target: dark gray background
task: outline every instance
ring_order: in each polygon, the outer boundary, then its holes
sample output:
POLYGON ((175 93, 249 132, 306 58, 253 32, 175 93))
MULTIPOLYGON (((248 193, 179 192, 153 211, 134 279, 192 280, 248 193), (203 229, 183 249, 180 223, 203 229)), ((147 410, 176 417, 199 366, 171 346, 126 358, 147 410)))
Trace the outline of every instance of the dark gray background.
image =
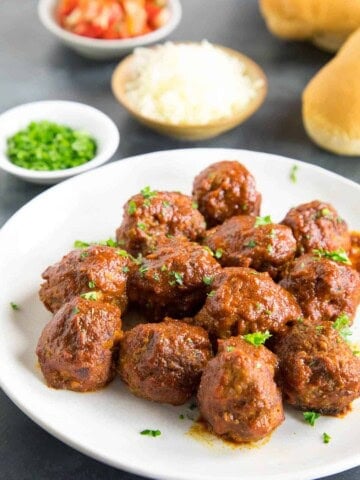
MULTIPOLYGON (((120 108, 111 94, 110 81, 116 62, 97 62, 84 59, 61 45, 43 29, 37 18, 35 0, 0 0, 0 112, 24 102, 48 99, 74 100, 90 104, 104 111, 116 122, 121 134, 121 143, 114 159, 159 150, 199 146, 243 148, 281 154, 325 167, 360 182, 360 159, 334 156, 318 149, 308 139, 301 123, 301 92, 314 73, 332 57, 309 44, 281 42, 268 33, 260 16, 256 0, 182 0, 184 13, 181 24, 171 38, 175 40, 197 40, 206 39, 241 51, 250 56, 264 68, 269 80, 269 94, 263 107, 244 125, 215 139, 204 142, 183 143, 160 136, 139 125, 120 108)), ((56 440, 23 415, 0 390, 0 478, 8 480, 17 479, 88 480, 109 479, 135 480, 139 477, 110 468, 86 457, 56 440)), ((0 171, 0 226, 20 207, 47 187, 28 184, 0 171)), ((354 480, 360 478, 360 468, 327 478, 333 480, 354 480)))

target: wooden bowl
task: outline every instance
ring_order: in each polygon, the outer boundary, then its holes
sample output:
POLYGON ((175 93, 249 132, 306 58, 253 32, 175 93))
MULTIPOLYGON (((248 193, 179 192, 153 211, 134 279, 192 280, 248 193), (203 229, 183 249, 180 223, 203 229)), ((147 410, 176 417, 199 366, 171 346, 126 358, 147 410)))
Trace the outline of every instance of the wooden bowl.
POLYGON ((257 110, 263 102, 267 93, 267 79, 265 74, 261 68, 253 61, 249 58, 241 53, 231 49, 217 45, 213 45, 233 57, 238 58, 246 67, 246 72, 254 82, 260 81, 261 85, 257 90, 257 95, 249 101, 245 108, 238 111, 230 116, 217 119, 206 124, 174 124, 157 120, 144 116, 136 110, 132 104, 128 100, 125 87, 131 71, 131 64, 134 59, 134 54, 130 55, 120 62, 113 73, 112 80, 112 89, 116 98, 123 107, 134 117, 141 123, 162 134, 182 140, 203 140, 215 137, 241 124, 257 110))

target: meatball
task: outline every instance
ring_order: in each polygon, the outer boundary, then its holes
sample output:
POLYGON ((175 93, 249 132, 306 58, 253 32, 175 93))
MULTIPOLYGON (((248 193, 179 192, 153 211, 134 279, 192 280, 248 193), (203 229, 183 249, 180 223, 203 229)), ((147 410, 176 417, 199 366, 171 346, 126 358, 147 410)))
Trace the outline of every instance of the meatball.
POLYGON ((122 379, 134 394, 152 401, 177 405, 184 404, 194 393, 197 389, 203 369, 212 356, 211 345, 206 331, 201 328, 192 326, 185 323, 167 318, 164 322, 157 324, 141 324, 126 333, 122 339, 119 364, 119 371, 122 379))
POLYGON ((193 188, 193 197, 198 203, 200 211, 204 216, 208 226, 214 226, 235 215, 245 214, 246 215, 258 215, 260 210, 261 198, 261 194, 256 191, 255 179, 249 171, 240 163, 236 161, 221 161, 211 165, 204 170, 195 178, 193 188))
POLYGON ((224 266, 237 266, 250 267, 260 271, 267 271, 274 278, 276 278, 285 265, 295 257, 296 247, 296 241, 290 228, 284 225, 274 224, 267 224, 255 226, 255 218, 251 216, 236 216, 227 220, 221 225, 215 227, 208 232, 203 243, 218 253, 220 263, 224 266))
POLYGON ((309 410, 325 414, 337 414, 343 412, 356 397, 360 396, 360 359, 355 356, 348 345, 341 337, 331 322, 326 322, 316 325, 308 321, 294 325, 276 344, 275 350, 279 358, 281 384, 285 399, 290 404, 302 410, 309 410))
POLYGON ((216 276, 212 286, 212 290, 208 295, 205 305, 193 319, 192 323, 203 327, 208 331, 211 337, 221 338, 268 330, 273 333, 280 332, 286 328, 287 324, 301 316, 301 310, 293 296, 287 291, 275 283, 267 273, 260 273, 248 268, 238 267, 229 267, 223 269, 221 273, 216 276))
POLYGON ((332 251, 343 249, 347 252, 350 250, 350 236, 346 222, 340 217, 335 209, 329 204, 315 199, 314 201, 292 208, 286 215, 284 219, 281 223, 290 227, 292 230, 297 243, 298 254, 311 253, 315 249, 322 249, 332 251))
POLYGON ((296 259, 290 264, 286 274, 279 284, 293 294, 297 300, 303 312, 304 316, 312 319, 313 321, 324 320, 334 321, 339 315, 346 314, 351 321, 355 316, 357 307, 360 301, 360 275, 348 265, 326 258, 322 258, 316 255, 306 254, 296 259))
POLYGON ((202 237, 205 231, 206 226, 205 221, 191 197, 177 192, 164 192, 152 191, 147 187, 138 194, 130 198, 124 207, 124 214, 122 223, 116 232, 117 242, 133 255, 141 254, 145 255, 149 253, 156 247, 159 237, 174 236, 178 236, 187 238, 192 241, 196 241, 202 237))
POLYGON ((115 374, 118 348, 122 334, 120 312, 119 308, 114 305, 98 301, 89 300, 79 297, 75 297, 61 308, 43 330, 37 346, 36 352, 42 372, 49 387, 72 390, 81 392, 98 390, 103 387, 112 380, 115 374))
POLYGON ((244 341, 241 337, 233 337, 225 341, 219 341, 219 353, 206 366, 202 376, 198 393, 198 400, 200 412, 215 433, 229 438, 237 442, 245 442, 256 441, 268 435, 284 421, 284 415, 281 394, 274 380, 277 360, 274 354, 262 346, 253 346, 244 341))
POLYGON ((105 246, 92 246, 82 250, 75 250, 63 257, 61 261, 47 268, 42 275, 45 282, 41 285, 39 295, 46 308, 54 313, 65 303, 75 296, 85 292, 96 291, 97 298, 107 302, 115 303, 123 312, 126 308, 127 302, 126 285, 128 272, 131 264, 125 251, 105 246))
POLYGON ((206 295, 211 289, 211 284, 216 274, 222 269, 209 251, 201 246, 183 239, 173 238, 162 242, 155 251, 143 259, 141 265, 130 275, 128 289, 129 298, 136 306, 140 307, 147 317, 153 320, 160 320, 167 315, 176 318, 181 318, 193 314, 199 310, 206 299, 206 295))

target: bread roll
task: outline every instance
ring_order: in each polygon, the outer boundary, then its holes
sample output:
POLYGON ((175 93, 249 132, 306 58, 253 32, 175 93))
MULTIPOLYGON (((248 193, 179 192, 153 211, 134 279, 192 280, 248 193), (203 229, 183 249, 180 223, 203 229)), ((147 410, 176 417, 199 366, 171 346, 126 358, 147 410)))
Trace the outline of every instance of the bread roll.
POLYGON ((350 155, 360 155, 360 27, 347 41, 334 58, 314 76, 305 89, 303 95, 303 120, 306 131, 313 141, 320 146, 337 154, 350 155))
POLYGON ((260 8, 270 31, 281 38, 292 40, 310 40, 318 46, 330 51, 336 51, 353 31, 360 27, 360 0, 260 0, 260 8))

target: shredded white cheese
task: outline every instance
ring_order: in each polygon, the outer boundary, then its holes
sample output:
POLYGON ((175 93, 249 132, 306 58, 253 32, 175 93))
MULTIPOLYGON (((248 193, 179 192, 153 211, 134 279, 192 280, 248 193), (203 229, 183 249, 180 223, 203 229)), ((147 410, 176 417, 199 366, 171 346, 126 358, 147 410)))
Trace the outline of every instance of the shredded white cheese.
POLYGON ((218 119, 231 116, 236 112, 243 110, 255 95, 262 82, 261 80, 254 81, 247 73, 245 64, 239 60, 204 40, 201 44, 175 44, 169 43, 153 48, 140 48, 135 50, 131 73, 125 87, 128 100, 137 111, 150 119, 162 121, 176 125, 202 125, 218 119))

